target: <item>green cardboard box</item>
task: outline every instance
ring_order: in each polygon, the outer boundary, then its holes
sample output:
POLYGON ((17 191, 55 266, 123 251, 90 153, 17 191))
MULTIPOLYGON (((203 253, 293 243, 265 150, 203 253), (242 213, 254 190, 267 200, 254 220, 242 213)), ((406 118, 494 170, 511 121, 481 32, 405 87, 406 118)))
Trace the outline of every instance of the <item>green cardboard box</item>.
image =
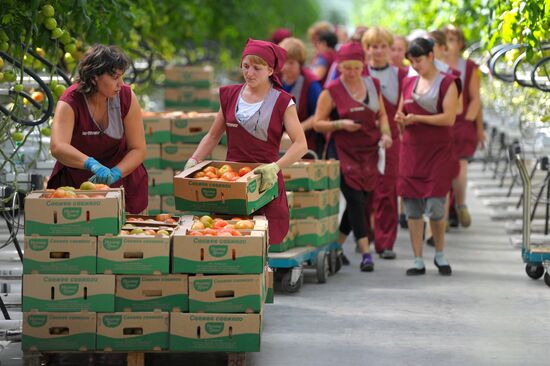
POLYGON ((169 65, 164 69, 165 77, 165 81, 164 83, 166 87, 170 87, 191 86, 200 89, 209 89, 213 86, 214 80, 214 70, 212 66, 208 65, 193 66, 183 65, 169 65))
POLYGON ((169 313, 165 312, 117 312, 115 313, 103 313, 97 314, 97 349, 105 351, 127 351, 164 350, 168 349, 169 335, 169 313))
POLYGON ((33 311, 50 312, 78 312, 82 311, 97 312, 110 312, 114 311, 114 305, 115 277, 111 275, 51 275, 29 274, 23 276, 23 303, 22 310, 25 312, 33 311))
POLYGON ((212 351, 229 352, 259 352, 260 350, 263 314, 215 314, 193 313, 171 313, 170 320, 170 350, 187 351, 199 351, 208 352, 212 351))
POLYGON ((295 246, 296 230, 296 223, 294 219, 291 219, 289 225, 289 230, 287 234, 283 240, 281 244, 273 244, 269 245, 268 250, 269 253, 275 253, 287 251, 295 246))
POLYGON ((166 109, 191 109, 201 111, 207 110, 210 111, 211 105, 211 93, 209 89, 201 89, 191 86, 182 86, 174 88, 168 87, 164 89, 165 105, 166 109))
POLYGON ((23 273, 28 274, 34 273, 39 274, 96 274, 97 237, 86 236, 26 236, 25 240, 23 264, 23 273))
POLYGON ((147 144, 146 147, 146 156, 142 164, 148 169, 162 169, 161 148, 161 144, 147 144))
POLYGON ((208 211, 222 214, 243 215, 249 215, 255 212, 278 196, 278 183, 263 192, 259 191, 261 177, 252 171, 262 163, 242 163, 219 161, 205 161, 174 176, 174 191, 176 207, 179 211, 208 211), (225 164, 229 164, 236 171, 245 166, 250 166, 253 170, 234 181, 208 180, 192 178, 196 172, 200 171, 209 166, 220 167, 225 164))
POLYGON ((166 275, 116 275, 115 303, 115 311, 120 312, 142 312, 159 310, 160 311, 176 311, 187 312, 189 308, 188 287, 188 276, 180 274, 170 274, 166 275))
POLYGON ((29 312, 23 314, 22 351, 93 351, 96 347, 96 313, 90 312, 54 313, 46 312, 29 312))
POLYGON ((293 201, 293 218, 297 219, 316 218, 320 219, 326 217, 329 213, 330 208, 329 205, 329 197, 327 189, 322 191, 294 192, 293 201))
POLYGON ((167 143, 171 141, 170 118, 170 113, 148 112, 142 112, 144 126, 145 138, 147 144, 158 144, 167 143))
POLYGON ((321 246, 327 243, 327 222, 326 218, 320 219, 316 219, 311 218, 307 219, 299 219, 295 220, 296 224, 296 230, 295 245, 296 247, 307 246, 314 246, 316 247, 321 246))
MULTIPOLYGON (((217 113, 181 113, 172 117, 171 124, 171 137, 173 143, 179 142, 189 144, 198 144, 208 132, 213 124, 217 113)), ((224 157, 220 160, 225 160, 225 155, 224 157)))
POLYGON ((189 311, 193 313, 257 313, 261 312, 265 296, 265 275, 263 272, 258 274, 238 275, 198 275, 189 277, 189 311))
POLYGON ((329 216, 327 219, 328 229, 327 227, 328 231, 327 238, 328 242, 337 242, 339 238, 339 215, 337 214, 335 215, 329 216))
POLYGON ((157 214, 161 213, 161 197, 159 196, 153 196, 149 195, 148 200, 147 214, 150 215, 157 215, 157 214))
POLYGON ((173 195, 173 183, 174 171, 169 168, 167 169, 148 169, 148 177, 149 195, 173 195))
MULTIPOLYGON (((122 234, 115 236, 102 236, 98 237, 97 269, 97 273, 118 274, 164 274, 169 273, 170 255, 170 236, 164 235, 147 235, 143 234, 135 235, 130 235, 122 234)), ((171 234, 173 229, 165 229, 171 234)))
POLYGON ((265 303, 268 304, 273 304, 274 302, 274 273, 272 269, 268 267, 265 273, 266 275, 266 287, 267 287, 265 303))
POLYGON ((327 191, 328 199, 328 203, 327 216, 333 215, 337 215, 339 214, 340 204, 340 189, 338 188, 332 188, 334 189, 330 189, 327 191))
POLYGON ((283 169, 283 173, 285 184, 285 189, 291 191, 301 191, 324 190, 328 188, 328 181, 326 165, 324 161, 320 160, 301 160, 283 169))
POLYGON ((161 199, 161 203, 162 211, 166 213, 174 214, 178 213, 178 211, 175 206, 175 199, 173 195, 169 195, 171 196, 162 196, 161 199))
POLYGON ((198 146, 199 145, 194 144, 172 143, 162 144, 161 155, 161 165, 163 169, 170 168, 176 170, 183 170, 184 166, 187 161, 193 154, 198 146))
POLYGON ((331 189, 336 188, 340 189, 340 164, 338 160, 331 159, 325 161, 327 171, 328 181, 328 188, 331 189))
POLYGON ((25 199, 25 235, 62 236, 95 235, 115 234, 119 232, 125 217, 124 189, 110 189, 108 190, 93 190, 85 191, 77 190, 76 194, 87 196, 86 198, 47 198, 52 191, 34 191, 28 194, 25 199))
POLYGON ((173 253, 172 273, 202 274, 248 274, 261 273, 266 262, 267 236, 265 231, 242 231, 243 236, 193 236, 188 234, 193 222, 182 222, 181 226, 175 231, 173 239, 173 253))

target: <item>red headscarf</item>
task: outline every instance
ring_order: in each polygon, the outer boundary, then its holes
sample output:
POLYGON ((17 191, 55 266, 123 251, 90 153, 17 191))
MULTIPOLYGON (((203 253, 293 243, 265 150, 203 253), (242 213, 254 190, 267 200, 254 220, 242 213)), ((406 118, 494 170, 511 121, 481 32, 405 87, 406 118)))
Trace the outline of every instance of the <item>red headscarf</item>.
POLYGON ((292 37, 292 33, 289 29, 285 28, 278 28, 272 33, 271 38, 271 42, 278 44, 283 40, 286 38, 292 37))
POLYGON ((359 42, 352 41, 346 43, 342 45, 338 51, 337 56, 337 62, 351 61, 354 60, 362 62, 366 61, 365 60, 365 53, 363 48, 359 42))
POLYGON ((282 84, 277 76, 285 62, 287 55, 286 50, 281 47, 270 42, 249 38, 242 54, 242 58, 248 55, 254 55, 263 59, 273 70, 272 76, 270 77, 272 81, 277 87, 282 88, 282 84))

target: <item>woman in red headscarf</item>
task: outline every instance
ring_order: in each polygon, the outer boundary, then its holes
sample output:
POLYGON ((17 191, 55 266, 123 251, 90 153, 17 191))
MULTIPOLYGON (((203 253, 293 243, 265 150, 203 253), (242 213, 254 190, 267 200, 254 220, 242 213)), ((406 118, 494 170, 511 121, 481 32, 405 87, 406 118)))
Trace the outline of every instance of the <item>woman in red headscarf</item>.
POLYGON ((367 221, 364 206, 375 187, 378 174, 378 149, 380 145, 387 149, 392 145, 391 134, 378 81, 369 76, 362 76, 365 56, 362 46, 357 42, 350 42, 343 45, 338 52, 337 59, 340 77, 332 82, 319 98, 313 126, 318 132, 331 133, 328 150, 328 157, 340 159, 341 170, 341 189, 347 203, 340 225, 340 237, 339 242, 343 243, 352 230, 363 255, 360 267, 362 271, 370 272, 374 269, 373 259, 369 251, 369 241, 367 235, 367 221))
POLYGON ((307 151, 306 139, 300 123, 292 96, 284 91, 277 76, 286 59, 286 50, 270 42, 249 39, 243 51, 241 65, 245 83, 220 88, 220 109, 210 130, 202 140, 192 157, 186 164, 186 169, 195 165, 209 155, 220 140, 224 132, 227 134, 227 161, 266 163, 253 171, 261 176, 260 191, 268 189, 278 182, 279 196, 257 212, 266 214, 269 224, 269 244, 280 244, 288 232, 289 224, 289 212, 281 169, 290 165, 302 157, 307 151), (287 132, 293 143, 283 156, 279 159, 279 148, 283 131, 287 132))

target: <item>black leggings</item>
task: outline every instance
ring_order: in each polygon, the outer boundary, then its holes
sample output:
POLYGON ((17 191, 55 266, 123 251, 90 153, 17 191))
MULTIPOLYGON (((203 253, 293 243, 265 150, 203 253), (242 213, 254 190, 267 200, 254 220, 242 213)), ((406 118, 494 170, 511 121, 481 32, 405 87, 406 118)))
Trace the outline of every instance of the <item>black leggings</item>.
POLYGON ((344 176, 342 174, 340 188, 346 200, 346 208, 343 214, 339 229, 340 232, 346 235, 353 231, 356 240, 368 236, 368 231, 367 220, 365 210, 365 206, 369 198, 370 192, 360 190, 356 190, 348 186, 345 182, 344 176))

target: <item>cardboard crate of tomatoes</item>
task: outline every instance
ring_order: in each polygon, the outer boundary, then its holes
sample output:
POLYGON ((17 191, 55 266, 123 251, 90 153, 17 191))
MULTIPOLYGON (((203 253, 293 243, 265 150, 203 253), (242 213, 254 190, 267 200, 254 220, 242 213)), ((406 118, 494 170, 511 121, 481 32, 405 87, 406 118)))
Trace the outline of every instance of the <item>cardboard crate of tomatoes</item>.
POLYGON ((176 209, 183 211, 203 211, 237 215, 250 215, 271 201, 278 196, 278 184, 263 192, 259 191, 261 177, 253 173, 254 169, 263 164, 259 163, 243 163, 220 161, 205 161, 174 176, 174 190, 176 209))

